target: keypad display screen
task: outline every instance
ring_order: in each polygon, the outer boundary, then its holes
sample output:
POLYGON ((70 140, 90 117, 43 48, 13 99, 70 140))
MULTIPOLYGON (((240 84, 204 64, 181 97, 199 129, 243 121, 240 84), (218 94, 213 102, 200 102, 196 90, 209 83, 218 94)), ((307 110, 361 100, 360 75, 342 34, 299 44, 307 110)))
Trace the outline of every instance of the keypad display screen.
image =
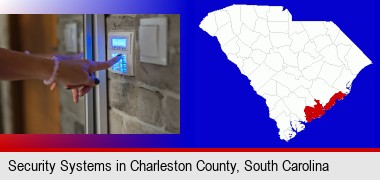
POLYGON ((126 48, 127 46, 127 39, 125 38, 112 38, 112 46, 115 47, 121 47, 126 48))

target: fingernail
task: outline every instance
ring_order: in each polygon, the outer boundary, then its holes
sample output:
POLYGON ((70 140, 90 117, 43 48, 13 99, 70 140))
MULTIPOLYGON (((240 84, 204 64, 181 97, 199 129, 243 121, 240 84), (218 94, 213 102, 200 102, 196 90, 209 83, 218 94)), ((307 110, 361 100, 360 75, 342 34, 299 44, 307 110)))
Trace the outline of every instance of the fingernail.
POLYGON ((95 78, 95 83, 97 86, 100 82, 101 81, 97 78, 95 78))
POLYGON ((117 57, 122 56, 122 54, 118 54, 117 57))

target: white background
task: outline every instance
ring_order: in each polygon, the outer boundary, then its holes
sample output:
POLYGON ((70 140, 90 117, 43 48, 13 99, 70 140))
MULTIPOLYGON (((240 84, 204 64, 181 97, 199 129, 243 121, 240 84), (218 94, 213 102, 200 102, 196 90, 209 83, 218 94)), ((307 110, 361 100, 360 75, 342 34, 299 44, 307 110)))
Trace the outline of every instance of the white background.
POLYGON ((361 153, 338 152, 322 152, 318 153, 314 152, 249 152, 65 152, 67 153, 59 152, 13 152, 11 153, 0 153, 0 173, 1 179, 37 179, 41 180, 48 179, 65 179, 69 178, 80 179, 94 178, 107 180, 112 179, 133 179, 137 178, 142 179, 192 179, 196 178, 239 179, 291 179, 295 180, 300 179, 306 180, 319 179, 356 179, 380 179, 380 153, 360 152, 361 153), (158 159, 162 162, 189 162, 193 164, 193 172, 133 172, 128 168, 126 172, 115 172, 115 161, 126 162, 129 167, 129 162, 136 159, 146 162, 157 162, 158 159), (112 163, 112 171, 108 172, 75 172, 72 174, 60 170, 60 162, 65 159, 71 162, 82 162, 85 160, 88 162, 108 162, 112 163), (310 160, 315 160, 315 162, 329 162, 330 172, 285 172, 281 170, 282 161, 287 159, 296 162, 307 162, 310 160), (50 162, 57 162, 53 175, 48 172, 13 172, 9 171, 9 160, 15 160, 18 162, 41 162, 46 159, 50 162), (227 160, 238 163, 237 168, 240 172, 231 175, 230 172, 200 172, 196 170, 196 162, 201 159, 210 162, 226 162, 227 160), (279 166, 279 172, 248 172, 244 170, 245 165, 244 161, 248 159, 257 162, 266 162, 273 159, 279 166))

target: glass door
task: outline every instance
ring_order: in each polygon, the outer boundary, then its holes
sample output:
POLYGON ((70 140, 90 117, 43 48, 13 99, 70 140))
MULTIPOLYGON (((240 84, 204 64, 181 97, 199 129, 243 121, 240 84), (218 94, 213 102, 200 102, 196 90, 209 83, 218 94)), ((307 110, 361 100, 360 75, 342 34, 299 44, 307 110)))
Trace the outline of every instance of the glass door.
MULTIPOLYGON (((108 133, 108 127, 107 104, 107 90, 106 71, 98 71, 94 74, 101 82, 96 86, 86 95, 85 100, 86 107, 85 132, 89 134, 93 133, 98 134, 104 134, 108 133)), ((84 15, 85 35, 85 58, 93 60, 99 62, 106 60, 106 53, 105 22, 104 15, 100 14, 96 14, 94 15, 84 15)))

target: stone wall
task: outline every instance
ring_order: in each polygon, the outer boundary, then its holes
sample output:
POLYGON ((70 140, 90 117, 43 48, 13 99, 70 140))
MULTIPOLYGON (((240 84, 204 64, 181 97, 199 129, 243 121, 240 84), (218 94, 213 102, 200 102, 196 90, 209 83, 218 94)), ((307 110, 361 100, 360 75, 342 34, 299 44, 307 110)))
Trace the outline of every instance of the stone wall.
MULTIPOLYGON (((145 134, 154 133, 180 133, 180 19, 179 15, 106 15, 106 24, 107 32, 112 31, 131 30, 135 31, 135 37, 138 37, 139 20, 142 18, 155 17, 167 17, 169 25, 168 31, 168 66, 163 66, 144 63, 140 63, 139 58, 139 53, 138 38, 135 38, 134 56, 135 60, 135 77, 130 77, 108 72, 108 81, 109 129, 110 133, 128 134, 133 133, 145 134)), ((84 111, 84 102, 83 97, 76 106, 72 101, 71 92, 60 86, 61 90, 60 101, 61 99, 61 123, 62 133, 83 133, 85 116, 84 111)), ((68 54, 65 48, 64 35, 63 31, 65 24, 75 22, 78 28, 78 40, 83 37, 80 32, 83 28, 83 20, 81 15, 59 15, 59 28, 58 36, 60 40, 60 45, 57 51, 61 54, 68 54)))
POLYGON ((131 77, 108 72, 108 91, 109 119, 109 127, 110 133, 134 134, 169 133, 180 133, 180 15, 108 15, 106 18, 106 25, 107 33, 110 31, 119 31, 126 30, 135 32, 134 44, 135 72, 135 76, 131 77), (140 19, 151 17, 168 17, 168 66, 163 66, 145 63, 140 62, 139 56, 138 35, 138 31, 140 19))

